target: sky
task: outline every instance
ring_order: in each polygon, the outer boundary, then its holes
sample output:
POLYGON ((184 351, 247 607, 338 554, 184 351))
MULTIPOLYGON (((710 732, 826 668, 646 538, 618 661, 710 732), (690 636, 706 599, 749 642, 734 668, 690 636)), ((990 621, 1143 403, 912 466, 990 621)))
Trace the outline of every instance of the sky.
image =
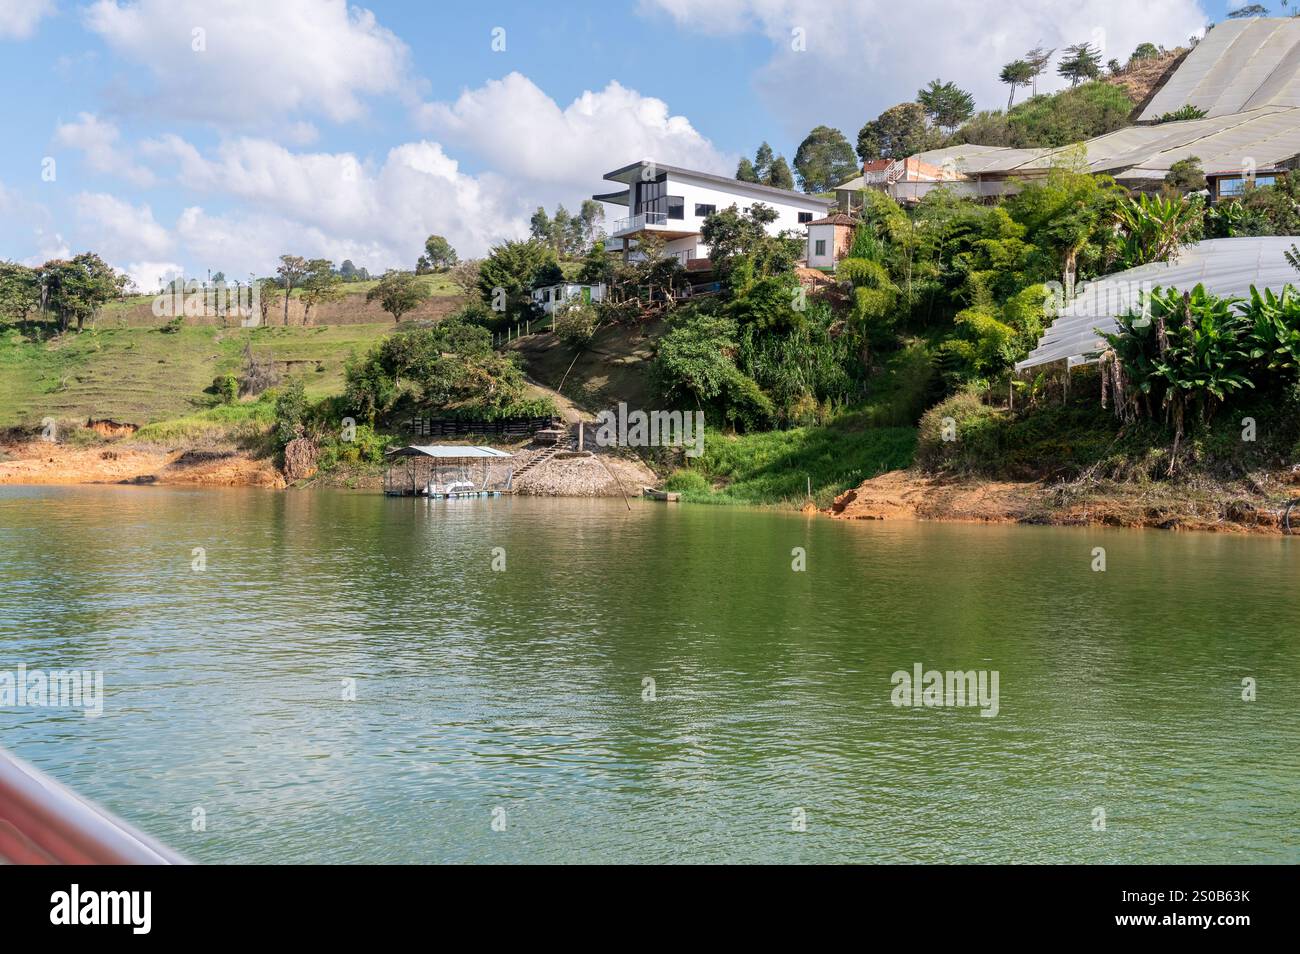
MULTIPOLYGON (((791 160, 802 136, 819 123, 839 127, 852 143, 863 124, 938 76, 973 92, 981 109, 1006 105, 999 67, 1030 49, 1090 41, 1121 61, 1142 41, 1175 47, 1237 5, 1236 0, 804 0, 478 0, 379 0, 353 5, 337 0, 0 0, 0 258, 32 264, 94 250, 148 291, 174 276, 223 271, 229 279, 270 274, 281 253, 351 261, 372 271, 413 266, 429 233, 443 234, 464 258, 481 256, 496 242, 526 236, 532 210, 561 203, 574 212, 592 193, 610 190, 603 173, 643 158, 727 175, 764 140, 791 160)), ((1065 84, 1052 75, 1039 91, 1065 84)))

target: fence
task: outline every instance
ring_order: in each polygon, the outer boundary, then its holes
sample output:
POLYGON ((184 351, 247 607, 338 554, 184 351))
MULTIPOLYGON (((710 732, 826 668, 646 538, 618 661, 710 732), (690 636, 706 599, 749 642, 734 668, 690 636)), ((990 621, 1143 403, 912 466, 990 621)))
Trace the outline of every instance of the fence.
POLYGON ((478 419, 435 419, 413 418, 405 423, 414 436, 433 437, 437 438, 473 435, 516 437, 526 437, 551 426, 554 418, 543 416, 527 418, 506 418, 494 420, 478 419))

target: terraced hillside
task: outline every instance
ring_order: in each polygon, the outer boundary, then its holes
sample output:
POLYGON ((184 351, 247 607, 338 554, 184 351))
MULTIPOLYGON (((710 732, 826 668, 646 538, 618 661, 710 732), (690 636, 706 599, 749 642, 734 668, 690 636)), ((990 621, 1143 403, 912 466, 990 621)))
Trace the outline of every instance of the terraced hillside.
POLYGON ((48 416, 63 421, 105 418, 140 424, 182 416, 212 405, 214 396, 206 391, 218 375, 239 371, 245 347, 251 342, 253 354, 276 362, 281 373, 302 377, 310 397, 341 391, 344 362, 352 352, 361 352, 394 328, 391 322, 304 327, 232 328, 185 326, 172 332, 156 328, 101 328, 42 342, 25 341, 14 331, 0 331, 0 427, 36 424, 48 416))

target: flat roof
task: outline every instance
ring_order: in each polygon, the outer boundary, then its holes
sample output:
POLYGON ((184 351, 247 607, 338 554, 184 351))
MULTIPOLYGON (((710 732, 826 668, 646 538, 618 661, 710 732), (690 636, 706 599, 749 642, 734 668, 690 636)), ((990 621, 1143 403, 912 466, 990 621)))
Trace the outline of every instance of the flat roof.
POLYGON ((514 456, 507 452, 484 446, 456 445, 409 445, 404 447, 388 451, 386 455, 391 457, 414 456, 423 456, 442 459, 469 459, 508 458, 514 456))
MULTIPOLYGON (((649 164, 657 170, 678 176, 694 178, 745 191, 752 191, 761 194, 768 194, 788 202, 801 202, 821 205, 828 208, 835 204, 834 200, 789 190, 781 189, 757 183, 746 182, 725 176, 692 170, 648 160, 641 160, 605 174, 603 178, 610 181, 630 183, 635 177, 629 175, 649 164)), ((617 201, 598 196, 594 197, 605 201, 617 201)))

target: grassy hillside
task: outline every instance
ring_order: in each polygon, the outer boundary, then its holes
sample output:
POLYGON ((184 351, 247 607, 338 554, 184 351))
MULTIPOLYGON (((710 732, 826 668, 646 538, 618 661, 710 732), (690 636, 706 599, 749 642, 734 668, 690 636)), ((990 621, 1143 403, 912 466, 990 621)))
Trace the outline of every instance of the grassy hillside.
POLYGON ((24 341, 16 331, 0 325, 0 426, 29 425, 48 417, 64 420, 107 418, 139 424, 186 416, 213 404, 212 395, 204 393, 217 375, 239 371, 245 346, 251 342, 254 354, 277 362, 281 373, 303 377, 310 398, 340 391, 344 361, 354 351, 363 351, 394 327, 389 323, 335 325, 316 327, 221 328, 210 326, 186 326, 169 333, 156 328, 101 328, 42 342, 24 341))

